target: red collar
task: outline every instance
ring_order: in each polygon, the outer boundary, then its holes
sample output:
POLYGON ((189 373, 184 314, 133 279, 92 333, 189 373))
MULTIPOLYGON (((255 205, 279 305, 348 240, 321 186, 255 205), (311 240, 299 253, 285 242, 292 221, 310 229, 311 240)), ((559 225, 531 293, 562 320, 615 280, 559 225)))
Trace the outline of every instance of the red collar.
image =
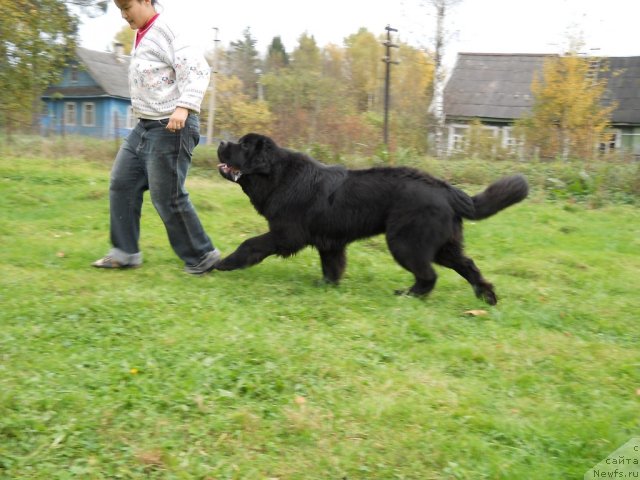
POLYGON ((156 13, 142 28, 138 29, 136 33, 135 46, 137 47, 140 42, 144 36, 151 27, 159 15, 159 13, 156 13))

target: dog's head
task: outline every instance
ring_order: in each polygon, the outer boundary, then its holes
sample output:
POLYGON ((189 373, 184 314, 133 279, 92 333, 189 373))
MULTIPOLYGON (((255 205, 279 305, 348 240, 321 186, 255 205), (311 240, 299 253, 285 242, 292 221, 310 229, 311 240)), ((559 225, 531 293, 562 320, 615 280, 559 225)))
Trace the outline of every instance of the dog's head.
POLYGON ((220 163, 218 167, 220 174, 225 178, 231 181, 238 182, 242 176, 257 174, 268 174, 271 169, 271 164, 274 152, 278 147, 272 139, 266 136, 254 133, 249 133, 241 138, 238 143, 228 142, 221 142, 218 148, 218 156, 220 163))

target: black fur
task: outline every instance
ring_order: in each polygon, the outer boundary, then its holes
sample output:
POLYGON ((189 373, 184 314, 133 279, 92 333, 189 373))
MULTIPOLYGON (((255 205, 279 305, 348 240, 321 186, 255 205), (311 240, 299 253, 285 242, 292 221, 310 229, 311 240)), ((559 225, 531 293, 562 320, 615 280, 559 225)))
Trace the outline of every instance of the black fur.
POLYGON ((219 270, 232 270, 254 265, 271 255, 290 256, 310 244, 319 251, 324 281, 338 284, 346 266, 346 246, 354 240, 385 233, 389 249, 395 260, 414 275, 416 282, 405 292, 417 296, 428 294, 436 284, 436 274, 431 264, 435 262, 456 271, 471 284, 476 295, 493 305, 497 300, 492 284, 485 280, 472 260, 464 256, 462 218, 483 219, 525 198, 529 192, 525 177, 517 175, 498 180, 481 193, 472 197, 449 184, 418 170, 404 167, 349 170, 341 166, 326 166, 304 154, 280 147, 269 137, 253 133, 244 136, 238 143, 224 142, 218 147, 219 169, 222 176, 239 184, 258 212, 267 219, 269 226, 267 233, 247 240, 215 267, 219 270))

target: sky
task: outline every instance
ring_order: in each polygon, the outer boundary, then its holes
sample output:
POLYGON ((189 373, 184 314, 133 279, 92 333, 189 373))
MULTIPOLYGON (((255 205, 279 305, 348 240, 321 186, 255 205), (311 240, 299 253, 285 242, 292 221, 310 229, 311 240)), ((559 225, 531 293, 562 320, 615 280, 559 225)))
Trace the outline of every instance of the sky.
MULTIPOLYGON (((436 23, 435 10, 427 0, 322 0, 233 0, 229 1, 207 0, 159 0, 163 13, 176 18, 209 50, 213 45, 216 35, 222 46, 243 38, 243 32, 248 26, 262 55, 274 37, 279 35, 289 53, 297 46, 299 37, 304 33, 313 35, 320 48, 330 43, 342 46, 344 38, 364 28, 377 35, 384 34, 387 24, 399 31, 393 34, 394 41, 402 41, 417 47, 433 49, 436 23)), ((570 36, 583 39, 585 53, 606 56, 640 56, 639 28, 640 20, 640 0, 462 0, 447 13, 446 24, 445 64, 453 66, 458 52, 496 53, 562 53, 568 45, 570 36)), ((114 4, 110 2, 107 14, 95 19, 83 18, 80 46, 97 50, 110 50, 113 37, 125 24, 114 4)))

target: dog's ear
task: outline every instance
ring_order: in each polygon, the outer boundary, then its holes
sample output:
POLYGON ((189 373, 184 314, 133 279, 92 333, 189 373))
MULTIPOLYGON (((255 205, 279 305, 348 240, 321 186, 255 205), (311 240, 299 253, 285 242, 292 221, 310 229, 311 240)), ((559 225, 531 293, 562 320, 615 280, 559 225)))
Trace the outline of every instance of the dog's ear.
POLYGON ((259 135, 256 140, 254 149, 255 149, 256 154, 270 156, 275 148, 275 144, 272 139, 266 136, 259 135))
POLYGON ((252 167, 254 172, 267 174, 271 171, 271 166, 276 147, 275 143, 267 136, 256 134, 250 134, 252 137, 253 144, 252 167))
POLYGON ((263 138, 259 137, 255 140, 254 147, 254 151, 256 155, 261 155, 263 154, 264 146, 265 142, 263 138))

